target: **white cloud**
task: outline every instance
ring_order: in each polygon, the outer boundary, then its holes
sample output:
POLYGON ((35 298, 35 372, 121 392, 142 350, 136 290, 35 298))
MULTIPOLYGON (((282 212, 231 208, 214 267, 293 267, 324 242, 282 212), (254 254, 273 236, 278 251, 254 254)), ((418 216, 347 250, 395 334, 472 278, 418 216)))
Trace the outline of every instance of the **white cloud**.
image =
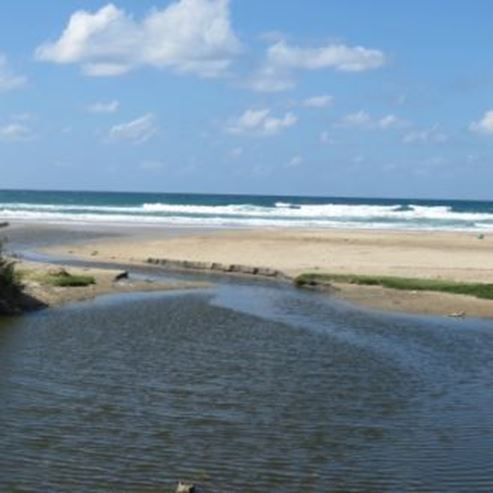
POLYGON ((95 102, 87 106, 87 111, 91 113, 114 113, 119 110, 120 103, 115 100, 105 102, 95 102))
POLYGON ((116 125, 112 127, 109 133, 109 140, 121 140, 136 143, 141 143, 148 140, 158 132, 154 122, 155 118, 152 114, 147 114, 129 122, 116 125))
POLYGON ((419 130, 414 130, 409 132, 403 137, 402 142, 406 144, 425 143, 444 143, 448 141, 448 136, 444 133, 439 130, 438 125, 436 125, 429 129, 419 130))
POLYGON ((371 129, 378 129, 385 130, 402 127, 408 125, 405 121, 398 118, 395 115, 391 114, 376 119, 371 117, 370 114, 364 111, 360 111, 358 112, 352 113, 345 115, 337 125, 340 127, 355 127, 371 129))
POLYGON ((365 127, 370 125, 371 121, 371 117, 367 112, 363 111, 358 111, 360 112, 351 113, 344 116, 339 123, 338 126, 345 127, 365 127))
POLYGON ((303 104, 305 107, 316 108, 323 108, 328 106, 332 103, 333 99, 333 97, 329 95, 322 95, 318 96, 315 96, 304 100, 303 104))
POLYGON ((19 141, 28 140, 32 137, 32 133, 28 126, 18 123, 9 123, 0 127, 0 139, 8 141, 19 141))
POLYGON ((24 86, 27 82, 27 78, 23 76, 17 75, 13 73, 8 64, 6 56, 0 53, 0 92, 4 92, 20 88, 24 86))
POLYGON ((289 90, 295 87, 295 83, 291 75, 287 71, 274 66, 264 65, 247 80, 246 87, 254 91, 261 92, 279 92, 289 90))
POLYGON ((284 41, 280 41, 269 47, 267 54, 267 58, 270 63, 278 66, 296 69, 314 70, 327 68, 331 68, 339 71, 358 72, 379 68, 385 63, 385 55, 379 50, 365 48, 360 46, 352 47, 341 44, 331 44, 317 48, 303 48, 296 46, 291 46, 284 41))
POLYGON ((470 130, 477 133, 493 135, 493 110, 488 110, 479 121, 471 123, 470 130))
POLYGON ((384 65, 386 61, 385 55, 379 50, 357 46, 353 47, 342 44, 330 44, 315 48, 305 48, 288 44, 285 40, 281 39, 272 44, 267 50, 265 59, 259 70, 247 81, 247 85, 250 89, 261 92, 272 92, 288 90, 295 86, 292 73, 297 70, 312 70, 331 69, 343 72, 361 72, 378 68, 384 65))
POLYGON ((304 161, 303 157, 299 155, 294 155, 287 164, 288 167, 298 167, 302 165, 304 161))
POLYGON ((226 129, 229 133, 236 134, 247 134, 269 136, 276 135, 282 130, 291 127, 297 123, 297 118, 294 114, 289 112, 282 116, 278 117, 270 116, 272 110, 268 109, 258 109, 260 110, 247 109, 240 117, 233 120, 227 125, 226 129))
POLYGON ((91 76, 117 76, 144 65, 171 70, 181 73, 190 73, 205 77, 216 77, 224 74, 231 63, 234 56, 241 50, 241 46, 230 24, 229 0, 179 0, 162 9, 154 9, 139 22, 130 14, 110 3, 94 13, 81 10, 77 11, 71 16, 65 29, 59 39, 53 42, 46 42, 37 48, 36 55, 38 60, 64 64, 80 64, 84 74, 91 76))
POLYGON ((390 114, 383 117, 377 121, 377 126, 380 128, 385 129, 398 127, 402 125, 403 123, 402 121, 398 119, 395 115, 390 114))

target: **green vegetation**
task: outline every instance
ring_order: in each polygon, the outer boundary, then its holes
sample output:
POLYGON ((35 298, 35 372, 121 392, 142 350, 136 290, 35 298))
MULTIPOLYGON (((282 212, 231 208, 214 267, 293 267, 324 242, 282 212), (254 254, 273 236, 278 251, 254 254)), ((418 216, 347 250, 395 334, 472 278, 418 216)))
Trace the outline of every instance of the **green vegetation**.
POLYGON ((21 287, 14 270, 14 263, 4 257, 2 249, 2 244, 0 241, 0 314, 7 314, 15 312, 17 307, 17 302, 21 294, 21 287))
POLYGON ((17 285, 17 281, 14 270, 14 263, 8 260, 3 257, 0 244, 0 292, 5 292, 3 291, 17 285))
POLYGON ((63 268, 53 268, 47 271, 38 269, 20 269, 16 271, 16 277, 19 282, 34 282, 42 285, 46 285, 58 287, 86 287, 97 283, 93 276, 85 275, 73 275, 69 273, 63 268))
POLYGON ((68 274, 63 276, 55 275, 51 275, 47 274, 45 278, 46 283, 54 286, 61 287, 86 287, 92 285, 96 283, 94 276, 82 275, 74 275, 68 274))
POLYGON ((305 273, 297 277, 294 281, 296 286, 303 287, 329 286, 333 282, 372 286, 380 286, 400 290, 423 291, 431 291, 474 296, 478 298, 487 299, 493 299, 493 284, 487 283, 469 283, 459 282, 437 279, 424 279, 382 276, 348 275, 305 273))

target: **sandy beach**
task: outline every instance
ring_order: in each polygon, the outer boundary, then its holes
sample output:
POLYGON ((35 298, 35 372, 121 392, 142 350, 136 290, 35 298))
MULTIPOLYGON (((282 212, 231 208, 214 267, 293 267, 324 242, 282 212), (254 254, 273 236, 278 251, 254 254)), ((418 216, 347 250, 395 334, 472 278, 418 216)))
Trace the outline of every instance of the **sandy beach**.
MULTIPOLYGON (((451 232, 427 232, 264 229, 260 230, 213 230, 205 232, 170 235, 169 231, 149 230, 121 237, 92 240, 74 245, 61 245, 45 249, 46 253, 109 262, 141 264, 151 257, 255 266, 276 269, 291 277, 307 272, 361 275, 378 275, 488 283, 493 279, 493 235, 481 237, 473 233, 451 232)), ((493 302, 466 296, 437 293, 396 291, 383 288, 337 284, 339 297, 374 308, 424 314, 447 315, 463 311, 469 316, 493 317, 493 302)))
POLYGON ((207 287, 207 283, 199 282, 175 281, 171 282, 158 281, 139 277, 127 276, 122 270, 114 269, 105 269, 90 267, 76 267, 64 265, 23 261, 17 261, 16 270, 21 278, 24 294, 32 300, 33 308, 38 308, 43 306, 50 307, 92 299, 101 295, 138 292, 166 291, 194 289, 207 287), (87 286, 65 287, 51 285, 45 280, 54 272, 69 276, 88 276, 94 279, 94 283, 87 286))

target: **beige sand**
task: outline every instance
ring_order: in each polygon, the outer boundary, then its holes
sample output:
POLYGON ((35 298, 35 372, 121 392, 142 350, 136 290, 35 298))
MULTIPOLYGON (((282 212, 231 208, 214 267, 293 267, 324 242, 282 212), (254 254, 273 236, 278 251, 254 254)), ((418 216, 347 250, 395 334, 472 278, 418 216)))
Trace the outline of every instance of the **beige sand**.
POLYGON ((149 280, 135 279, 130 278, 115 282, 115 276, 123 271, 119 270, 86 268, 79 268, 22 261, 17 263, 16 268, 22 275, 25 294, 44 305, 49 306, 57 306, 63 304, 91 299, 101 295, 134 292, 162 291, 192 289, 207 287, 207 283, 182 281, 170 282, 157 282, 149 280), (83 275, 94 276, 95 284, 84 287, 56 287, 40 281, 48 272, 63 269, 71 275, 83 275))
MULTIPOLYGON (((481 282, 493 282, 493 234, 480 239, 473 233, 410 232, 321 230, 242 230, 238 231, 218 231, 192 236, 170 237, 165 233, 106 240, 77 246, 51 248, 49 252, 114 262, 141 263, 149 257, 210 262, 233 263, 274 268, 292 276, 308 271, 317 272, 381 275, 426 278, 440 278, 458 281, 481 282)), ((346 286, 341 291, 342 296, 364 304, 378 308, 445 315, 453 312, 464 311, 469 315, 493 317, 493 302, 461 296, 432 293, 413 293, 364 287, 346 286)))

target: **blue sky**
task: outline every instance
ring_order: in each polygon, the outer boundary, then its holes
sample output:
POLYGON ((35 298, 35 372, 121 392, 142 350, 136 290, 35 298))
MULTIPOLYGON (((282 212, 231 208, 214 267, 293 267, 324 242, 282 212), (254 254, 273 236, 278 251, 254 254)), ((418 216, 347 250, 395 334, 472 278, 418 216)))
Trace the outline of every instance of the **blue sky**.
POLYGON ((241 0, 119 1, 112 4, 98 1, 4 0, 0 6, 0 188, 12 188, 296 194, 354 196, 493 199, 493 68, 491 24, 493 5, 489 0, 340 1, 318 0, 241 0))

